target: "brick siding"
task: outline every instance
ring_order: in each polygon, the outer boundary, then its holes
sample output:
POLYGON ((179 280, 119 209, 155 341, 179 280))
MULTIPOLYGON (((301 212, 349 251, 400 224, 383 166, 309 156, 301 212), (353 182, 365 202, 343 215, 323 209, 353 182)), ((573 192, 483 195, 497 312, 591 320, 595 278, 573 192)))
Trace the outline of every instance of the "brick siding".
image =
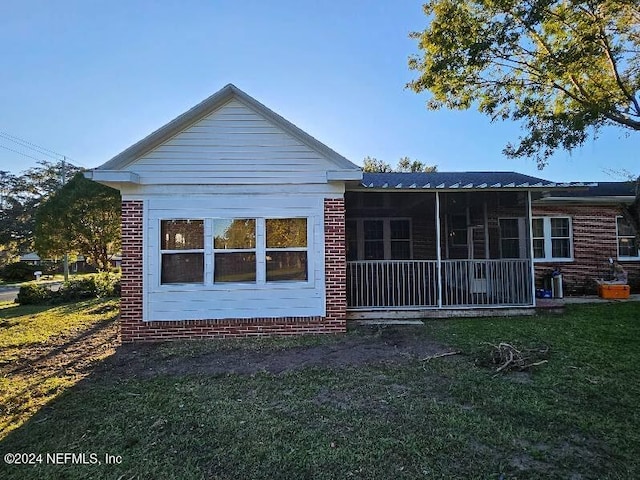
POLYGON ((340 333, 346 331, 346 273, 345 242, 345 211, 343 199, 324 199, 325 264, 326 290, 326 317, 298 317, 204 320, 142 322, 143 299, 142 295, 143 235, 143 201, 122 201, 122 287, 121 310, 121 334, 123 342, 143 342, 179 339, 241 337, 272 335, 290 335, 326 333, 340 333))
MULTIPOLYGON (((560 216, 572 218, 574 257, 573 262, 535 262, 536 283, 540 286, 543 277, 555 268, 559 268, 563 276, 563 285, 566 294, 596 294, 596 284, 593 280, 608 273, 608 261, 610 257, 617 261, 616 216, 620 215, 619 207, 612 205, 603 206, 595 205, 577 205, 539 206, 533 205, 533 216, 560 216)), ((640 291, 640 261, 619 261, 628 273, 630 286, 634 292, 640 291)))

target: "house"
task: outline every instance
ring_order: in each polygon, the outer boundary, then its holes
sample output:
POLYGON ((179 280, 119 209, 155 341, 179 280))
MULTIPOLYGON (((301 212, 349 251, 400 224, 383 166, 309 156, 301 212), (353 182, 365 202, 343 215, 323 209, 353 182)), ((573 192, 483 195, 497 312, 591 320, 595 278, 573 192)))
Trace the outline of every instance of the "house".
MULTIPOLYGON (((540 224, 532 210, 568 191, 589 189, 584 183, 561 184, 511 172, 364 174, 361 169, 231 84, 220 91, 86 175, 121 191, 123 227, 121 329, 123 341, 144 341, 181 338, 344 332, 349 317, 469 313, 472 309, 532 311, 535 301, 536 252, 541 252, 538 238, 528 234, 540 224)), ((552 248, 568 248, 552 237, 552 248)), ((562 221, 552 221, 555 236, 562 221)))
POLYGON ((629 274, 629 282, 633 290, 640 290, 640 253, 633 228, 622 216, 620 205, 632 203, 636 194, 636 183, 629 182, 601 182, 584 189, 569 191, 553 190, 533 202, 533 227, 534 259, 536 278, 540 279, 550 271, 556 269, 562 272, 566 291, 571 294, 592 294, 596 292, 594 277, 605 277, 610 275, 609 259, 620 263, 629 274))

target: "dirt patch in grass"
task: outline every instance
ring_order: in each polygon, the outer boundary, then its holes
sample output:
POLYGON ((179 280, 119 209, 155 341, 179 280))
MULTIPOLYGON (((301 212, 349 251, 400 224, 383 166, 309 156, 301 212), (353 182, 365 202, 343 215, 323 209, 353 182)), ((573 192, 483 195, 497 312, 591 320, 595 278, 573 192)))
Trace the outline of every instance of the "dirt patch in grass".
POLYGON ((284 347, 276 341, 257 346, 256 342, 237 342, 235 348, 218 348, 217 341, 200 342, 192 348, 185 348, 190 342, 181 342, 174 346, 170 344, 126 344, 119 348, 116 354, 102 367, 123 375, 145 377, 163 375, 204 374, 254 374, 260 372, 280 374, 311 367, 337 368, 379 363, 398 364, 450 351, 449 347, 426 338, 423 330, 409 327, 396 328, 362 329, 345 335, 318 339, 319 344, 284 347))

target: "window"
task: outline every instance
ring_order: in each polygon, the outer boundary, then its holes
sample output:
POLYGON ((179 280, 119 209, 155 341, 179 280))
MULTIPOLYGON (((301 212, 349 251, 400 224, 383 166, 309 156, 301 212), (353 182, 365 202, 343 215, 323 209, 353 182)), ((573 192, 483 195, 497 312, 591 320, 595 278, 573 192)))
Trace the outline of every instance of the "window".
POLYGON ((547 261, 572 260, 572 251, 571 220, 567 217, 541 217, 532 219, 532 234, 534 255, 534 259, 547 261))
POLYGON ((214 219, 213 224, 214 264, 214 283, 235 282, 256 282, 256 219, 214 219))
POLYGON ((639 246, 635 235, 636 233, 632 225, 623 217, 616 217, 617 229, 618 258, 635 259, 640 258, 639 253, 639 246))
POLYGON ((454 214, 449 217, 449 231, 448 235, 450 240, 450 245, 455 246, 467 246, 467 218, 466 214, 454 214))
POLYGON ((399 219, 382 218, 378 219, 356 219, 347 221, 347 260, 400 260, 412 258, 411 224, 410 219, 399 219))
POLYGON ((520 222, 518 218, 503 218, 499 220, 501 248, 501 258, 521 258, 520 226, 520 222))
POLYGON ((204 283, 204 220, 162 220, 161 225, 161 284, 187 283, 204 283))
POLYGON ((302 218, 221 218, 198 220, 160 220, 160 253, 161 261, 160 284, 202 283, 207 285, 233 283, 243 283, 262 284, 274 282, 309 281, 308 244, 309 240, 308 219, 302 218))
POLYGON ((283 219, 266 219, 266 282, 287 281, 306 281, 308 277, 307 264, 307 218, 287 218, 283 219))

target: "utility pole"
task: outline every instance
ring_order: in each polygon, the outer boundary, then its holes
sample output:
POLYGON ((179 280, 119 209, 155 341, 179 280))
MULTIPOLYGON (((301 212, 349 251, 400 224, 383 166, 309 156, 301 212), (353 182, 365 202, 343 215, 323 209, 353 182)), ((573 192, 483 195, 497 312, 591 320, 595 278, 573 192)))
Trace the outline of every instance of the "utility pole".
MULTIPOLYGON (((68 253, 65 251, 63 262, 64 281, 67 282, 69 279, 69 270, 68 253)), ((66 181, 66 156, 63 156, 61 172, 61 184, 63 188, 66 181)))

